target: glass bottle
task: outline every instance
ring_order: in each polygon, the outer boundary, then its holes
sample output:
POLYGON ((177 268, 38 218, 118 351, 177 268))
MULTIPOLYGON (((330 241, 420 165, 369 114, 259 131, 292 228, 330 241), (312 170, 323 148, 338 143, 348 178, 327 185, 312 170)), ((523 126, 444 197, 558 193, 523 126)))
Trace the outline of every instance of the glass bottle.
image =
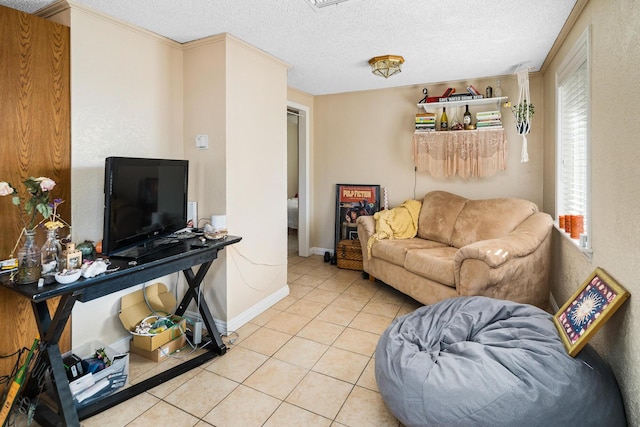
POLYGON ((448 118, 446 112, 446 107, 443 107, 443 110, 440 121, 440 129, 441 131, 445 131, 448 130, 448 118))
POLYGON ((47 231, 47 240, 43 245, 41 251, 42 275, 43 277, 48 278, 53 277, 56 273, 60 271, 61 264, 60 263, 60 259, 62 252, 62 248, 60 243, 57 238, 55 229, 51 229, 47 231))
POLYGON ((470 126, 472 122, 472 119, 471 114, 469 110, 468 104, 464 107, 466 107, 465 112, 463 117, 463 121, 465 130, 471 129, 470 128, 470 126))
POLYGON ((21 284, 25 284, 37 282, 39 280, 41 273, 41 254, 40 249, 35 242, 35 238, 36 230, 28 230, 24 229, 25 240, 24 245, 19 249, 17 254, 18 260, 18 269, 16 277, 16 283, 21 284))
POLYGON ((497 97, 502 97, 502 90, 500 81, 498 78, 497 83, 497 85, 494 91, 494 96, 497 97))

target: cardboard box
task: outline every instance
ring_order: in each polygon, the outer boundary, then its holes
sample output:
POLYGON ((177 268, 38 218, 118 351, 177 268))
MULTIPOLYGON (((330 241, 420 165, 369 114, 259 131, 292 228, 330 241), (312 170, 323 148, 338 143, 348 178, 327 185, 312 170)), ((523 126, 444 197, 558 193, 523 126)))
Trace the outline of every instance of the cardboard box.
POLYGON ((93 341, 84 344, 70 352, 64 354, 63 358, 73 354, 77 355, 82 359, 87 359, 92 357, 95 353, 97 349, 104 348, 106 355, 112 361, 112 365, 95 373, 88 373, 69 383, 70 390, 72 394, 76 408, 80 408, 94 402, 115 392, 127 384, 128 379, 129 365, 129 354, 125 353, 118 353, 112 348, 97 341, 93 341))
POLYGON ((158 362, 168 359, 170 355, 183 348, 186 344, 186 339, 183 333, 180 337, 176 338, 160 347, 152 351, 147 351, 132 345, 130 351, 130 352, 144 357, 153 361, 158 362))
POLYGON ((169 316, 175 325, 155 335, 140 335, 134 333, 136 326, 143 320, 154 314, 154 311, 161 316, 167 313, 172 313, 175 309, 177 302, 173 294, 169 292, 166 286, 160 282, 144 288, 143 289, 129 294, 122 297, 121 302, 121 309, 119 317, 124 327, 133 334, 132 347, 136 347, 147 351, 153 351, 183 334, 186 329, 186 319, 175 316, 169 316))

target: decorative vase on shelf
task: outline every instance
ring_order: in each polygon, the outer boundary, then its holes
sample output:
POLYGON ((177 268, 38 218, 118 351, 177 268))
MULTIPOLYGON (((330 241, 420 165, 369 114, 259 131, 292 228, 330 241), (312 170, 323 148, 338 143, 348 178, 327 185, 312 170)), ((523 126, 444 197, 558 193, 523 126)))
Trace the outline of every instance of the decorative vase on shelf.
POLYGON ((83 260, 94 260, 96 255, 96 249, 92 241, 85 240, 85 241, 77 245, 76 248, 77 250, 81 251, 83 260))
POLYGON ((60 260, 62 249, 60 242, 57 238, 55 229, 49 229, 47 232, 47 240, 43 245, 41 251, 41 256, 42 276, 46 279, 54 279, 55 274, 62 270, 60 260))
POLYGON ((16 276, 16 284, 27 284, 37 282, 41 275, 41 253, 40 249, 35 242, 36 229, 29 230, 25 229, 24 231, 25 241, 23 246, 19 249, 17 254, 18 262, 18 270, 16 276))

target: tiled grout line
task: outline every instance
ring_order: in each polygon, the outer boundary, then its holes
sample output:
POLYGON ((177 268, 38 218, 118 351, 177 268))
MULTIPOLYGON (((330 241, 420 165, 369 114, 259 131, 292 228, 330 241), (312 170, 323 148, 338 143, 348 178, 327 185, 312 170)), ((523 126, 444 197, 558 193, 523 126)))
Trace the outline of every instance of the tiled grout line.
MULTIPOLYGON (((365 373, 367 367, 374 359, 373 354, 369 356, 368 355, 368 359, 358 376, 353 383, 350 383, 351 387, 347 396, 340 406, 332 422, 336 422, 335 418, 339 415, 341 411, 344 407, 352 393, 358 385, 358 383, 365 373)), ((378 290, 369 297, 361 309, 357 311, 356 316, 345 326, 341 324, 335 323, 339 326, 344 326, 343 332, 334 340, 332 344, 328 346, 323 355, 327 353, 331 348, 338 348, 334 347, 335 343, 339 338, 349 327, 357 316, 357 314, 364 313, 368 313, 362 310, 372 301, 374 301, 375 297, 378 293, 378 290)), ((344 291, 338 293, 338 295, 332 302, 339 298, 355 283, 359 280, 357 278, 352 281, 350 285, 343 290, 344 291)), ((317 319, 318 316, 331 305, 331 303, 327 303, 322 311, 314 316, 309 320, 317 319)), ((322 355, 318 360, 314 366, 307 370, 305 377, 311 372, 318 372, 312 370, 317 364, 322 357, 322 355)), ((400 304, 395 314, 397 316, 403 304, 400 304)), ((360 387, 370 390, 374 392, 379 392, 376 390, 371 390, 364 386, 359 386, 360 387)), ((313 288, 318 289, 324 281, 313 288)), ((304 299, 311 291, 301 298, 299 299, 304 299)), ((281 405, 286 401, 286 397, 282 401, 281 405)), ((341 381, 345 381, 338 378, 332 377, 341 381)), ((309 409, 305 408, 300 408, 305 410, 310 411, 309 409)), ((298 335, 292 335, 291 339, 298 335)), ((330 375, 322 373, 322 375, 330 376, 330 375)), ((303 381, 304 377, 298 383, 298 384, 303 381)), ((293 393, 294 388, 289 394, 293 393)), ((353 353, 355 354, 362 355, 359 353, 353 353)), ((353 328, 353 329, 360 330, 360 329, 353 328)), ((368 330, 363 332, 369 332, 368 330)), ((390 319, 393 320, 394 317, 390 319)), ((265 325, 264 327, 269 327, 265 325)), ((348 350, 344 350, 347 351, 352 351, 348 350)), ((325 281, 329 279, 327 278, 325 281)), ((321 416, 323 415, 317 414, 321 416)))
MULTIPOLYGON (((356 387, 360 387, 375 392, 379 392, 376 390, 372 390, 364 386, 358 386, 358 383, 362 378, 368 365, 374 360, 373 354, 370 354, 366 363, 363 369, 353 383, 349 383, 350 385, 350 389, 345 400, 341 403, 340 407, 337 412, 336 417, 338 416, 352 394, 356 387)), ((357 313, 351 321, 346 325, 335 323, 333 323, 344 328, 341 334, 349 328, 358 314, 362 313, 373 314, 364 311, 368 304, 376 300, 375 296, 379 294, 379 290, 377 290, 368 297, 366 301, 360 309, 356 311, 357 313)), ((312 320, 317 319, 320 314, 330 306, 333 301, 337 300, 341 296, 359 280, 355 277, 350 284, 350 285, 340 292, 336 292, 338 296, 328 303, 324 303, 324 308, 317 314, 309 318, 309 321, 305 325, 305 326, 309 324, 312 320)), ((321 355, 316 362, 311 368, 307 369, 305 368, 307 371, 304 377, 294 386, 292 390, 285 398, 280 401, 279 408, 284 403, 288 397, 303 380, 308 376, 310 372, 318 372, 313 370, 313 369, 322 357, 321 355)), ((326 349, 323 353, 323 355, 327 353, 331 348, 339 348, 334 346, 340 335, 334 339, 334 340, 326 349)), ((324 278, 326 279, 312 287, 317 290, 324 282, 330 278, 335 277, 335 274, 324 278)), ((390 318, 392 322, 392 320, 399 314, 404 302, 401 302, 396 310, 395 309, 394 317, 390 318)), ((270 322, 266 320, 266 323, 254 331, 253 331, 251 335, 258 332, 262 328, 271 329, 266 325, 270 322)), ((296 300, 297 301, 305 299, 312 291, 312 290, 296 300)), ((305 327, 303 326, 299 331, 292 335, 287 342, 288 342, 294 337, 298 336, 298 333, 305 327)), ((305 411, 314 412, 307 408, 299 407, 305 411)), ((279 311, 280 313, 287 312, 286 308, 279 311)), ((312 271, 306 274, 312 276, 313 276, 312 271)), ((280 346, 281 349, 287 344, 285 343, 280 346)), ((276 351, 271 357, 275 357, 276 351)), ((330 375, 322 373, 322 375, 326 375, 330 377, 330 375)), ((335 422, 335 416, 334 419, 329 421, 335 422)), ((358 330, 362 329, 353 328, 351 329, 358 330)), ((336 378, 337 380, 344 381, 339 378, 336 378)), ((320 413, 316 415, 322 416, 320 413)), ((328 419, 324 415, 323 418, 328 419)), ((308 337, 303 339, 309 339, 308 337)), ((360 353, 354 353, 360 355, 360 353)), ((348 350, 344 350, 347 351, 352 351, 348 350)), ((293 404, 291 405, 298 406, 293 404)))
MULTIPOLYGON (((333 340, 330 346, 329 344, 323 353, 312 367, 308 369, 305 375, 292 389, 285 398, 281 400, 280 407, 286 402, 293 405, 298 407, 303 410, 308 411, 314 413, 310 409, 298 406, 294 404, 287 402, 287 398, 293 393, 298 385, 308 376, 310 372, 318 372, 313 370, 313 369, 326 353, 334 346, 335 342, 339 337, 340 335, 333 340)), ((333 419, 329 419, 322 415, 317 413, 316 414, 332 422, 336 422, 335 418, 338 416, 346 403, 349 397, 356 387, 358 382, 364 373, 367 366, 373 358, 369 356, 368 360, 363 369, 358 376, 354 383, 350 384, 351 387, 347 396, 341 404, 340 407, 336 413, 336 415, 333 419)), ((309 324, 312 320, 316 319, 322 312, 328 308, 331 303, 326 303, 324 309, 310 319, 305 326, 309 324)), ((338 293, 338 296, 334 300, 339 298, 343 293, 357 281, 357 279, 354 279, 349 286, 342 291, 338 293)), ((318 289, 320 285, 333 276, 330 276, 324 280, 314 287, 314 289, 318 289)), ((337 380, 345 381, 339 378, 332 377, 324 373, 320 375, 326 375, 337 380)), ((306 294, 297 300, 303 300, 311 291, 306 294)), ((296 332, 287 342, 294 338, 292 337, 298 336, 296 332)), ((344 328, 343 333, 349 326, 347 324, 344 328)), ((333 323, 339 326, 344 326, 340 324, 333 323)), ((286 343, 279 347, 282 348, 286 343)), ((370 297, 368 301, 372 301, 370 297)), ((282 311, 286 313, 286 309, 282 311)), ((262 327, 268 328, 266 325, 262 327)), ((349 325, 354 320, 352 319, 349 325)), ((270 357, 274 357, 276 353, 275 354, 270 357)), ((303 327, 298 333, 304 328, 303 327)), ((362 312, 360 310, 358 313, 362 312)), ((254 333, 258 331, 256 330, 254 333)))
MULTIPOLYGON (((402 313, 406 312, 405 304, 410 306, 406 297, 398 294, 393 298, 394 291, 376 282, 363 281, 359 273, 346 270, 325 271, 338 268, 324 263, 321 257, 299 258, 291 253, 288 259, 288 282, 292 287, 303 286, 311 288, 302 295, 294 297, 293 301, 282 309, 271 308, 266 311, 277 311, 277 313, 253 323, 258 317, 247 323, 256 326, 245 337, 238 336, 238 342, 228 345, 230 353, 237 347, 242 347, 242 342, 251 336, 267 329, 287 334, 289 338, 261 363, 241 381, 225 378, 237 384, 233 390, 218 402, 210 411, 214 410, 226 400, 240 386, 248 387, 262 394, 276 398, 279 402, 273 411, 263 423, 267 423, 285 403, 328 420, 330 425, 336 425, 338 417, 358 386, 375 394, 380 392, 359 383, 363 379, 369 365, 375 362, 375 350, 370 354, 362 354, 346 348, 336 347, 336 343, 345 332, 349 330, 378 334, 382 332, 375 332, 352 325, 361 314, 382 316, 391 322, 402 313), (286 401, 291 395, 312 372, 349 384, 348 393, 331 419, 308 408, 286 401), (305 373, 295 384, 283 399, 244 384, 246 380, 270 360, 275 360, 305 369, 305 373), (336 349, 357 355, 366 357, 366 362, 354 380, 345 380, 324 372, 313 371, 323 357, 332 349, 336 349), (274 356, 295 337, 327 346, 310 368, 281 359, 274 356), (267 326, 274 317, 283 313, 307 317, 299 312, 287 311, 296 303, 303 300, 323 305, 322 309, 308 318, 307 322, 293 334, 267 326), (362 300, 362 304, 358 309, 348 308, 356 313, 346 324, 334 322, 330 319, 318 319, 333 303, 347 296, 362 300), (300 332, 314 320, 330 323, 343 329, 329 344, 306 337, 299 336, 300 332), (392 317, 380 314, 370 309, 366 311, 372 302, 389 303, 397 306, 392 317), (336 293, 336 297, 328 302, 306 298, 314 291, 318 289, 336 293), (343 277, 349 281, 348 286, 331 286, 331 290, 321 288, 328 280, 341 281, 343 277), (305 284, 295 284, 300 281, 305 284), (375 290, 370 289, 375 285, 375 290)), ((170 391, 162 398, 151 395, 158 400, 153 406, 142 413, 136 415, 133 422, 141 417, 162 401, 183 412, 188 412, 164 399, 172 395, 170 391)), ((199 423, 206 424, 205 418, 210 412, 201 417, 191 414, 199 423)), ((215 360, 199 368, 203 373, 215 360)), ((245 348, 246 350, 261 353, 249 348, 245 348)), ((221 375, 211 371, 214 375, 221 375)))
MULTIPOLYGON (((278 408, 284 404, 285 402, 298 407, 303 410, 315 413, 307 408, 301 407, 292 403, 287 402, 287 398, 296 390, 296 387, 300 385, 309 374, 311 372, 317 372, 312 370, 318 362, 333 346, 335 342, 339 336, 331 343, 333 344, 329 345, 311 368, 303 368, 307 370, 306 371, 305 375, 301 378, 291 390, 284 398, 280 400, 280 405, 279 403, 278 408)), ((340 406, 336 414, 336 418, 346 403, 348 398, 356 387, 358 382, 364 373, 367 365, 370 363, 373 358, 369 355, 367 362, 355 381, 354 383, 350 384, 351 387, 347 396, 340 406)), ((295 337, 296 337, 301 330, 313 320, 317 318, 326 308, 328 308, 331 303, 326 303, 321 311, 317 314, 312 317, 310 317, 308 322, 297 332, 290 337, 287 341, 279 347, 282 348, 295 337)), ((267 326, 269 322, 268 320, 264 325, 260 326, 260 328, 253 331, 251 335, 259 332, 261 328, 272 329, 267 326)), ((343 291, 339 293, 336 299, 340 297, 351 285, 357 281, 355 277, 349 286, 343 291)), ((333 275, 326 278, 321 282, 320 282, 312 289, 316 289, 329 278, 335 276, 333 275)), ((311 290, 303 296, 297 299, 297 301, 303 300, 308 294, 312 292, 311 290)), ((277 351, 269 358, 276 358, 276 360, 280 360, 275 357, 277 351)), ((287 312, 286 309, 280 311, 281 314, 287 312)), ((348 325, 344 327, 343 333, 348 327, 348 325)), ((324 417, 322 418, 328 419, 321 414, 315 414, 324 417)), ((343 381, 339 378, 331 377, 338 380, 343 381)), ((372 297, 370 297, 367 302, 371 301, 372 297)), ((273 416, 273 413, 267 420, 273 416)), ((335 421, 335 417, 334 419, 329 421, 335 421)), ((323 375, 332 376, 325 374, 321 374, 323 375)), ((343 326, 342 324, 337 326, 343 326)), ((303 339, 309 339, 308 337, 303 339)), ((284 363, 290 363, 289 361, 284 363)), ((362 312, 360 310, 358 313, 362 312)), ((265 361, 263 364, 267 362, 265 361)))

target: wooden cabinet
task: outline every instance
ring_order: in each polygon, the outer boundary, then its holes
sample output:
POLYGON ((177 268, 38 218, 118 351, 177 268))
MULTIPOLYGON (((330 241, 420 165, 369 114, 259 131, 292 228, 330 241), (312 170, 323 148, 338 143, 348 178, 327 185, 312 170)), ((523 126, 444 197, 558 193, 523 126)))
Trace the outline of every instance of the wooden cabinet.
MULTIPOLYGON (((70 106, 70 57, 69 28, 4 6, 0 6, 0 92, 2 96, 0 102, 0 181, 9 181, 17 188, 25 189, 21 182, 30 176, 48 176, 58 184, 51 195, 66 200, 59 209, 63 218, 70 220, 71 207, 70 106)), ((0 340, 0 355, 11 354, 23 347, 30 347, 38 334, 30 301, 0 286, 0 314, 3 320, 3 331, 0 340)), ((20 233, 21 225, 16 207, 6 197, 0 199, 0 259, 7 259, 20 233)), ((15 363, 15 358, 0 359, 0 375, 9 375, 15 363)), ((61 350, 70 349, 70 330, 68 326, 61 342, 61 350)), ((39 246, 44 242, 45 233, 41 232, 39 246)), ((55 300, 50 307, 57 305, 55 300)))

